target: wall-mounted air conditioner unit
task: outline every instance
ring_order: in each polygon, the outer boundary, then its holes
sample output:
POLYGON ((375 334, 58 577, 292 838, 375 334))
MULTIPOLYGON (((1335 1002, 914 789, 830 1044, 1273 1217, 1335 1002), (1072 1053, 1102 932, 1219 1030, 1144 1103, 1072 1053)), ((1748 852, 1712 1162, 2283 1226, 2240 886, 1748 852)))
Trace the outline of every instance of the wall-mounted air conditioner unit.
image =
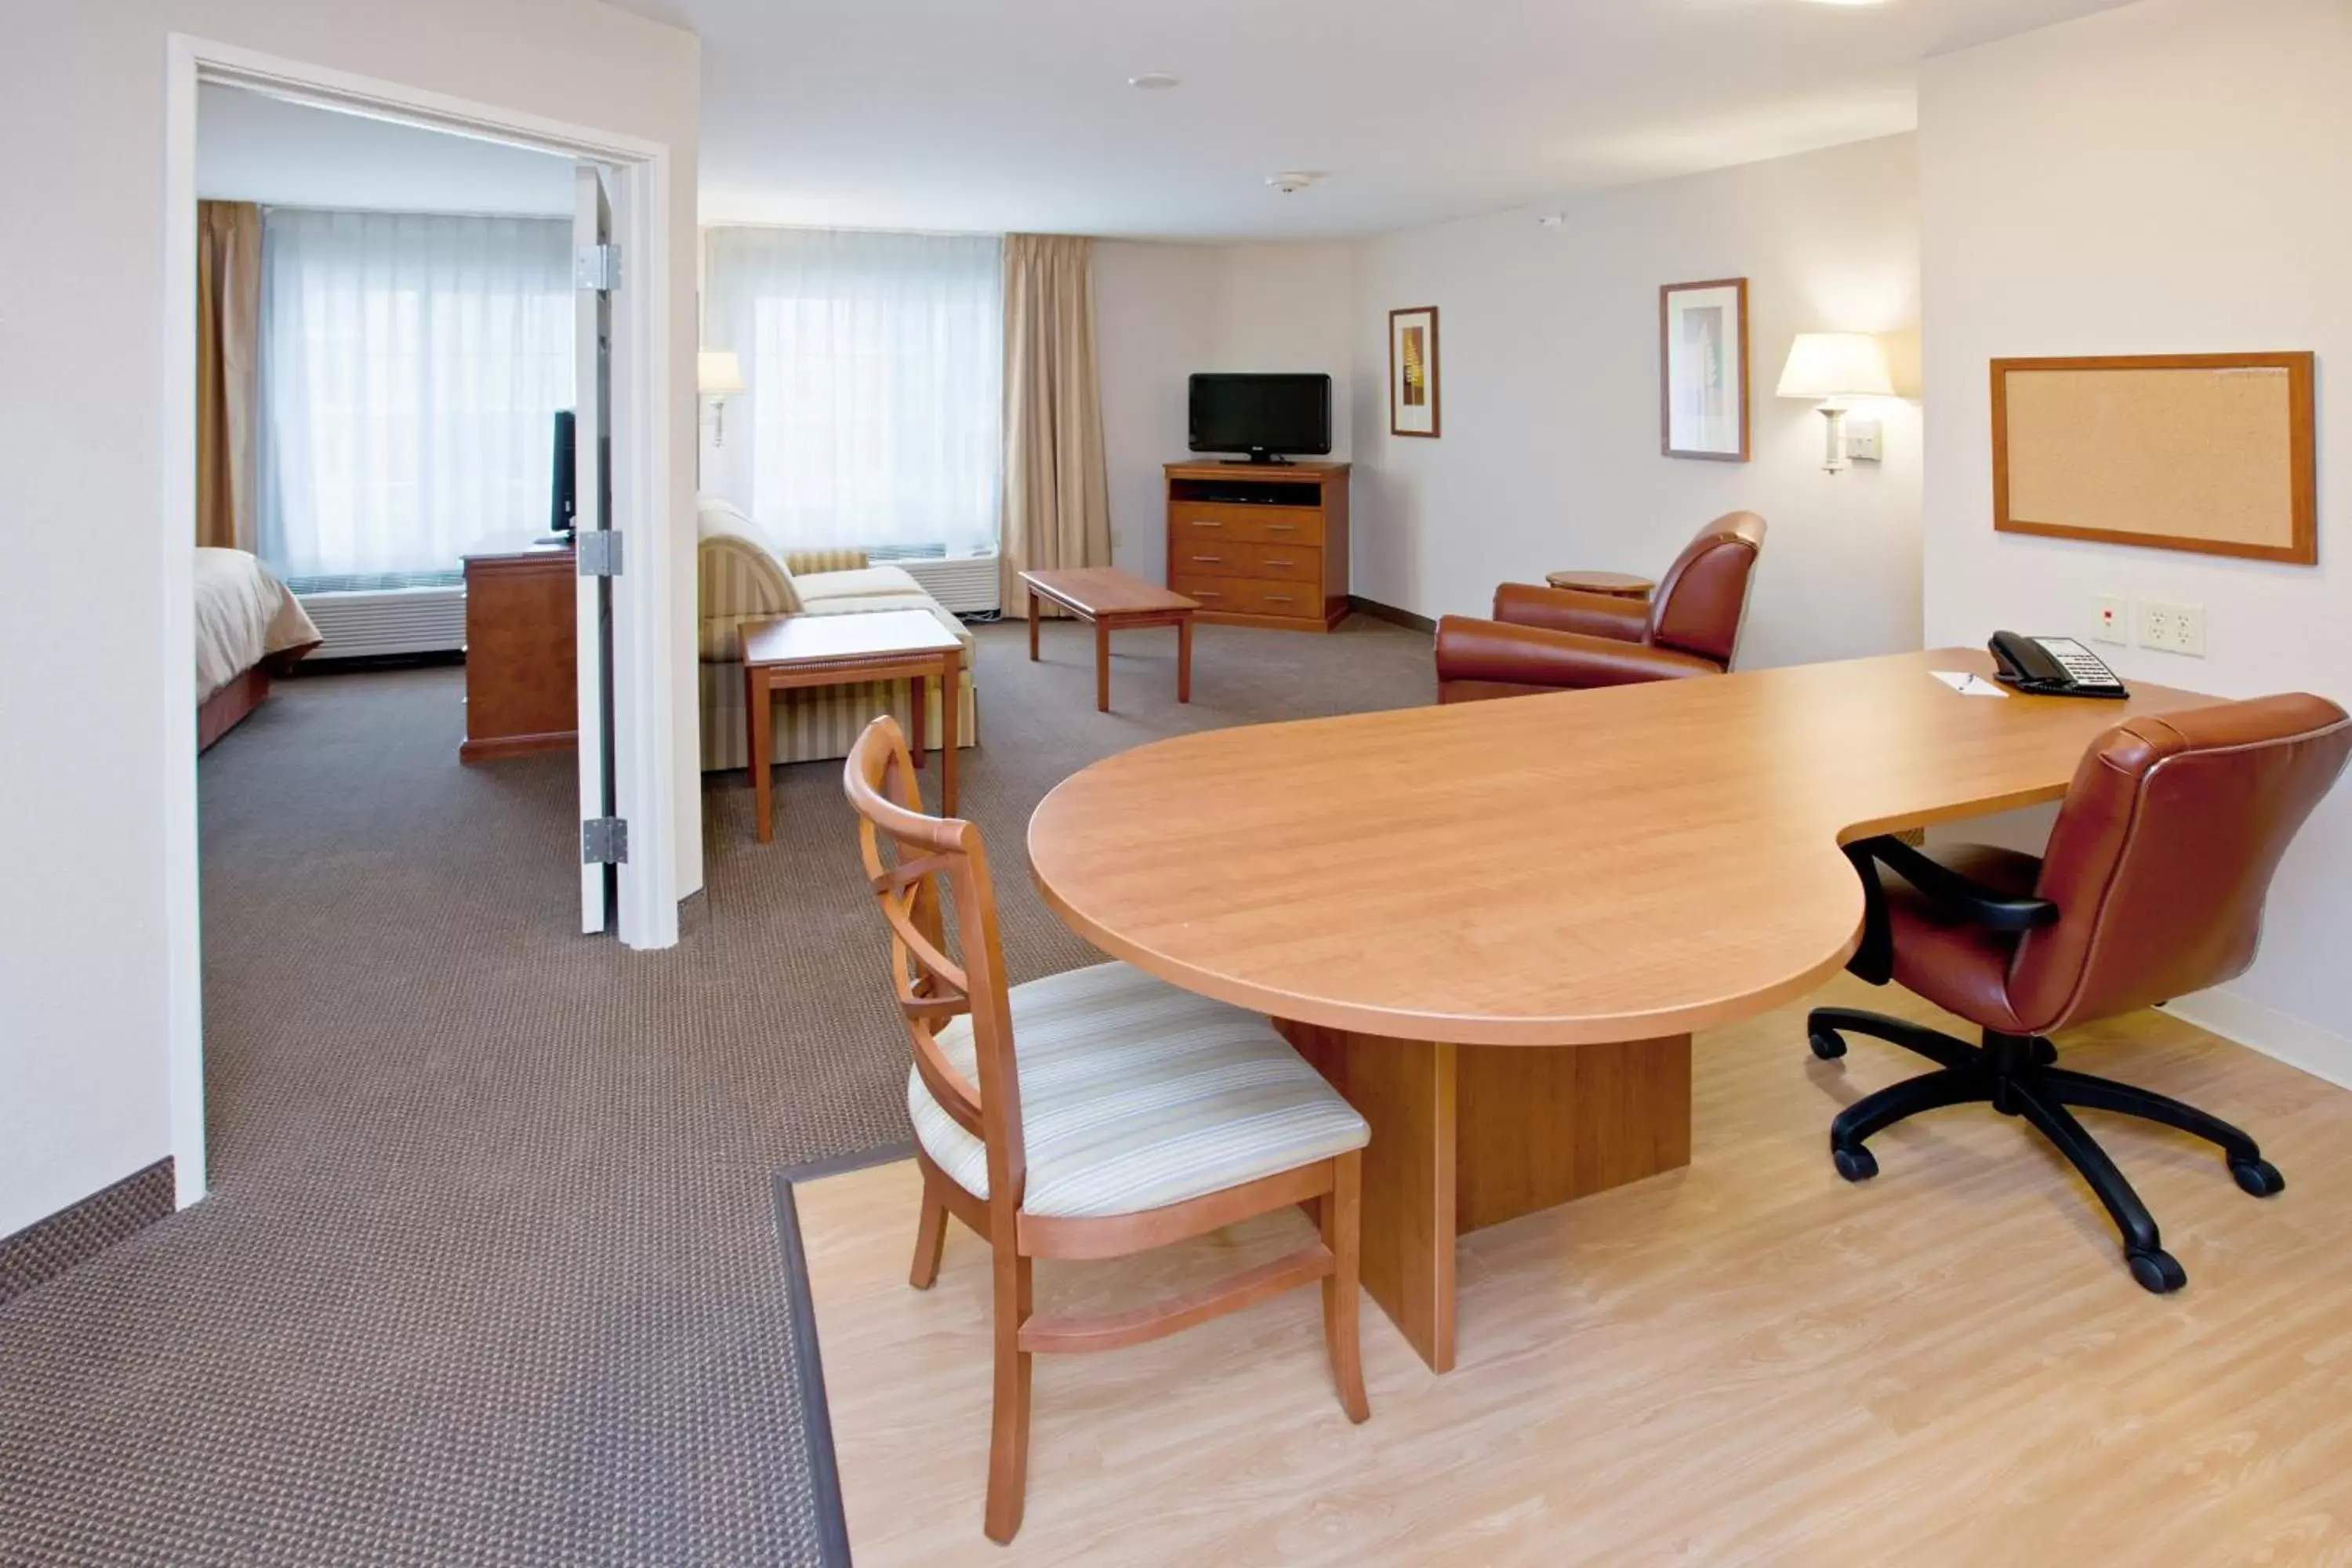
POLYGON ((321 633, 322 644, 311 656, 313 659, 387 656, 460 650, 465 644, 465 591, 462 585, 358 591, 298 592, 296 595, 321 633))

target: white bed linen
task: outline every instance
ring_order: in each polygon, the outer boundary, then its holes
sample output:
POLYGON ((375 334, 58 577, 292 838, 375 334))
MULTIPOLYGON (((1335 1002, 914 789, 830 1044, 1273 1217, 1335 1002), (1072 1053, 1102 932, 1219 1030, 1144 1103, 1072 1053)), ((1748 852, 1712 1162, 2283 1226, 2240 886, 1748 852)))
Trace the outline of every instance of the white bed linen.
POLYGON ((199 547, 195 550, 194 584, 196 694, 199 703, 270 655, 318 644, 320 635, 291 591, 253 554, 232 549, 199 547))

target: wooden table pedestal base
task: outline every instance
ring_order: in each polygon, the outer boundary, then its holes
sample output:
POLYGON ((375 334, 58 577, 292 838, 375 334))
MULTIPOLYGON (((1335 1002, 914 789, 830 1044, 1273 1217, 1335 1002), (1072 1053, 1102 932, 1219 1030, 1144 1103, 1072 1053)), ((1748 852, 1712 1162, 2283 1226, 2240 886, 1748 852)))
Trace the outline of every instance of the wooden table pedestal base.
POLYGON ((1690 1160, 1690 1038, 1687 1035, 1630 1042, 1556 1047, 1466 1046, 1397 1039, 1280 1021, 1282 1032, 1366 1118, 1372 1131, 1363 1166, 1361 1279, 1367 1289, 1432 1370, 1444 1373, 1454 1365, 1455 1240, 1461 1235, 1684 1165, 1690 1160))

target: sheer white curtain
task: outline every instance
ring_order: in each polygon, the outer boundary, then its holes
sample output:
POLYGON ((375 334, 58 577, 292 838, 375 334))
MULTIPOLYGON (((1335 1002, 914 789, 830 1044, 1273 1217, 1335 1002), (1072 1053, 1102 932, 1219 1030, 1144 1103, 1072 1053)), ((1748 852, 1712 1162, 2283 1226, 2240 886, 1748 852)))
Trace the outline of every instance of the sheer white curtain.
POLYGON ((882 553, 992 552, 1000 535, 1003 354, 1001 243, 994 237, 785 229, 716 228, 709 236, 706 342, 739 354, 748 388, 725 408, 727 446, 706 458, 706 486, 747 507, 776 545, 788 548, 856 546, 882 553))
POLYGON ((571 229, 566 221, 271 209, 265 217, 260 554, 288 578, 409 577, 457 571, 460 553, 488 542, 509 543, 545 530, 550 515, 553 414, 574 401, 571 229))

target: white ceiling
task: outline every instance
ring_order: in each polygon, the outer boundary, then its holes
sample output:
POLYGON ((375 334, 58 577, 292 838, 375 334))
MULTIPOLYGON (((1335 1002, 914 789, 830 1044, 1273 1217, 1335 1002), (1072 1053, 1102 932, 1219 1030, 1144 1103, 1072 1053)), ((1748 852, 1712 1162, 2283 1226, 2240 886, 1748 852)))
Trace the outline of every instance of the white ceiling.
POLYGON ((704 85, 700 194, 703 221, 1226 238, 1353 235, 1510 206, 1591 187, 1694 172, 1911 129, 1916 120, 1916 66, 1922 58, 2109 7, 2122 0, 1897 0, 1867 8, 1777 0, 617 0, 624 6, 702 36, 704 85), (1314 190, 1286 198, 1266 188, 1265 175, 1291 168, 1330 172, 1314 190), (1147 70, 1180 73, 1184 85, 1164 93, 1129 89, 1124 79, 1147 70))
POLYGON ((240 89, 205 84, 198 91, 197 193, 205 198, 330 209, 569 217, 572 205, 572 163, 551 154, 290 102, 240 89))

